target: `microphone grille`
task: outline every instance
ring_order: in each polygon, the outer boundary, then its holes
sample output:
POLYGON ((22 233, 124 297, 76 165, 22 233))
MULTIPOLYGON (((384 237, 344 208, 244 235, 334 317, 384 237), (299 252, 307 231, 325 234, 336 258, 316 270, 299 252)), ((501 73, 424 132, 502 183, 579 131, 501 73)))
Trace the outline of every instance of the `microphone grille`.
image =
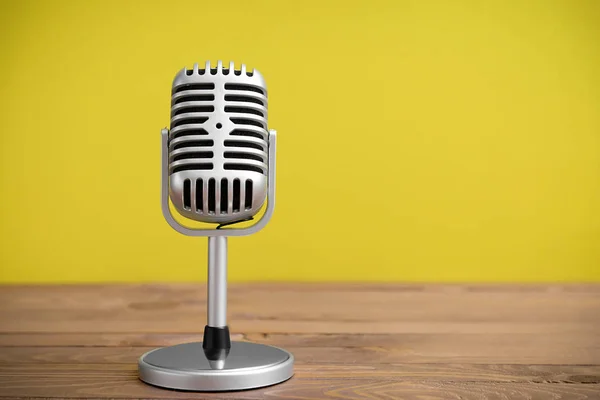
POLYGON ((214 178, 183 179, 183 208, 190 211, 194 206, 194 211, 200 214, 214 215, 219 209, 219 214, 236 214, 240 212, 248 211, 252 210, 254 206, 253 201, 254 196, 253 179, 245 179, 235 178, 232 180, 225 178, 218 179, 214 178), (231 212, 228 212, 230 201, 231 203, 231 212))
POLYGON ((169 138, 169 166, 171 198, 180 212, 190 218, 207 222, 220 222, 252 216, 260 209, 266 197, 266 178, 268 170, 267 92, 263 77, 256 70, 248 71, 243 63, 240 69, 235 69, 232 62, 226 69, 220 61, 214 68, 207 62, 205 68, 199 68, 197 63, 192 69, 184 69, 175 77, 172 88, 171 119, 169 138))

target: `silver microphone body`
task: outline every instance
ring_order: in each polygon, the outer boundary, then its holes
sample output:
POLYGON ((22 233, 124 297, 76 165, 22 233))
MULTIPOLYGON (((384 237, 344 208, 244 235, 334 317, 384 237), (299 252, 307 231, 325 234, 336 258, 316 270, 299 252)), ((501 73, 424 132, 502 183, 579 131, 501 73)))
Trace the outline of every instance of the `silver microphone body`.
POLYGON ((257 70, 247 71, 244 64, 236 71, 232 62, 226 69, 220 60, 213 68, 208 61, 203 69, 195 64, 192 70, 185 68, 178 73, 173 81, 171 103, 171 117, 168 146, 169 196, 176 210, 182 215, 196 221, 221 224, 245 220, 257 214, 267 198, 268 168, 267 91, 264 79, 257 70))
POLYGON ((161 208, 166 221, 173 228, 184 235, 208 237, 207 321, 202 342, 187 343, 153 350, 141 355, 138 366, 140 380, 156 386, 180 390, 203 391, 225 391, 249 389, 273 385, 289 379, 293 374, 294 356, 285 350, 262 344, 232 342, 227 321, 227 244, 229 236, 244 236, 260 231, 272 218, 276 197, 276 163, 277 131, 267 129, 267 93, 264 79, 258 71, 249 72, 243 64, 236 71, 232 62, 225 69, 220 61, 213 69, 209 63, 201 70, 196 63, 193 69, 182 69, 173 80, 170 129, 161 129, 161 208), (197 221, 221 224, 215 228, 186 226, 177 220, 172 213, 169 200, 179 214, 197 221), (250 226, 238 227, 223 227, 223 225, 248 219, 258 213, 265 202, 266 206, 262 217, 250 226))

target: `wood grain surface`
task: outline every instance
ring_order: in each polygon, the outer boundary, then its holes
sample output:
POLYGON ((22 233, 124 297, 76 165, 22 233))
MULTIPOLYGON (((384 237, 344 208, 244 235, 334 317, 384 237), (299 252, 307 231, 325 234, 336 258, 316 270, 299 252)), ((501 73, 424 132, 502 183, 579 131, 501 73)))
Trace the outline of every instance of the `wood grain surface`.
POLYGON ((204 284, 17 286, 0 286, 0 398, 21 398, 278 399, 600 399, 600 285, 421 285, 391 284, 289 284, 244 284, 230 286, 229 318, 234 340, 251 341, 284 347, 296 356, 295 376, 289 381, 269 388, 231 393, 193 393, 165 390, 146 385, 137 379, 136 360, 150 348, 200 340, 205 319, 206 297, 204 284))

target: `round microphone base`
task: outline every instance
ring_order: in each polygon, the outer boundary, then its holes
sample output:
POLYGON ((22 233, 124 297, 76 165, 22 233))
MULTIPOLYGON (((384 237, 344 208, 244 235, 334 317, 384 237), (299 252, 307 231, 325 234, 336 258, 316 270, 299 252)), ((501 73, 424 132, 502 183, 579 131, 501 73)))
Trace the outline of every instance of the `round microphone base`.
POLYGON ((291 353, 275 347, 259 344, 244 342, 232 342, 230 351, 224 359, 208 360, 205 355, 201 342, 194 342, 156 349, 146 353, 139 359, 138 367, 140 379, 149 384, 165 388, 189 391, 231 391, 258 388, 273 385, 289 379, 293 374, 294 357, 291 353))

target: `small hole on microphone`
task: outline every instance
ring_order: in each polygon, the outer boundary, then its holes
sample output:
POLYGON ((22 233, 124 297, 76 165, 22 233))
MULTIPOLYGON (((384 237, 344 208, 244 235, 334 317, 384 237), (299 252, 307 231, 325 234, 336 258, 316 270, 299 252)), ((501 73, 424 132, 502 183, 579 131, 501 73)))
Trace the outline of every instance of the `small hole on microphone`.
POLYGON ((216 126, 217 129, 221 129, 222 128, 222 124, 221 123, 217 123, 216 126))

